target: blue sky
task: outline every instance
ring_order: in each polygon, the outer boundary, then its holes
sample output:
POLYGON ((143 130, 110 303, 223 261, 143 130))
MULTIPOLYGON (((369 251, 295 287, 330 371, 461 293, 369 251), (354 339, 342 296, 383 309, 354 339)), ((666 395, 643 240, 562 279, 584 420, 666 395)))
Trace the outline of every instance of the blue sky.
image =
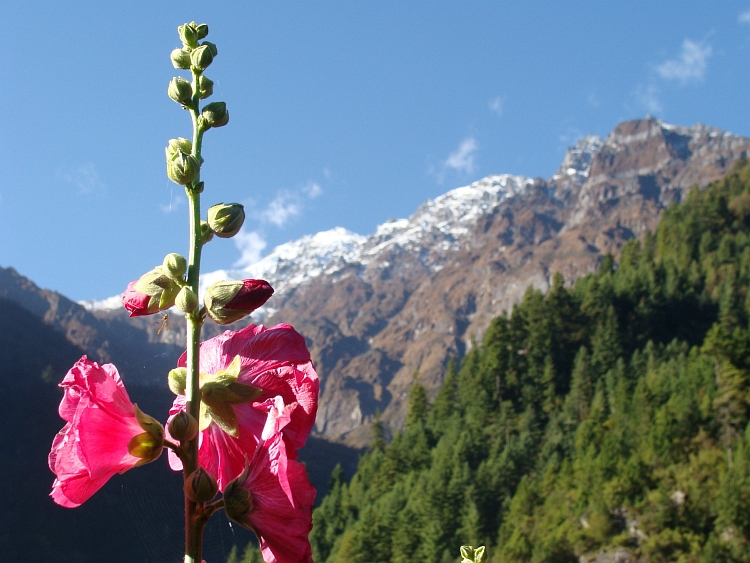
POLYGON ((210 242, 204 252, 204 272, 243 263, 288 240, 339 225, 364 235, 389 218, 409 216, 422 201, 493 173, 549 177, 561 162, 566 147, 588 133, 606 135, 618 122, 651 114, 679 125, 702 122, 750 137, 750 2, 600 2, 265 2, 40 2, 32 0, 0 4, 4 42, 0 99, 4 111, 0 141, 0 266, 11 266, 40 285, 78 300, 115 295, 169 252, 187 253, 187 218, 184 192, 166 178, 163 149, 169 137, 190 136, 189 117, 166 96, 167 83, 176 74, 168 55, 179 43, 176 26, 190 20, 207 23, 220 53, 206 74, 216 82, 213 101, 226 100, 231 116, 229 126, 207 133, 204 144, 204 204, 238 201, 246 205, 248 216, 242 238, 210 242))

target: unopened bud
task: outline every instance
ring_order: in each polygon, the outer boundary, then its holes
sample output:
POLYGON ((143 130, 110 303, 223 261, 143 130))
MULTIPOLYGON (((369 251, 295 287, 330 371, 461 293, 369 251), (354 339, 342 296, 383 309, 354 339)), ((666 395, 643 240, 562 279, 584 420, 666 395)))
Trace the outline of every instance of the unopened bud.
POLYGON ((180 153, 191 154, 192 150, 192 143, 190 140, 183 138, 177 138, 175 139, 171 139, 168 141, 168 145, 165 150, 168 160, 173 158, 180 153))
POLYGON ((198 68, 196 69, 205 70, 212 63, 214 56, 212 48, 208 45, 204 44, 192 50, 190 54, 190 58, 192 66, 198 68))
POLYGON ((202 75, 198 78, 198 90, 200 99, 204 99, 211 96, 213 93, 213 81, 202 75))
POLYGON ((193 192, 198 193, 202 193, 204 189, 204 182, 202 181, 197 183, 192 187, 193 192))
POLYGON ((164 273, 176 280, 182 280, 187 270, 187 261, 183 256, 177 253, 170 253, 164 258, 162 266, 164 273))
POLYGON ((170 82, 168 88, 168 96, 174 101, 184 105, 190 103, 193 96, 192 87, 189 81, 181 77, 174 77, 170 82))
POLYGON ((189 313, 195 310, 198 306, 198 298, 191 288, 187 287, 183 287, 177 295, 175 302, 177 309, 185 313, 189 313))
POLYGON ((198 178, 200 171, 200 165, 197 159, 191 154, 187 154, 181 151, 177 151, 170 154, 170 147, 166 148, 167 163, 167 176, 174 182, 181 185, 186 185, 192 182, 198 178))
POLYGON ((202 121, 204 125, 204 130, 213 127, 220 127, 227 124, 229 120, 229 114, 226 108, 225 102, 215 102, 206 105, 201 112, 202 121))
POLYGON ((201 221, 200 225, 201 233, 201 241, 204 245, 211 241, 214 235, 214 232, 206 221, 201 221))
POLYGON ((210 501, 218 493, 218 485, 215 478, 202 467, 200 467, 189 475, 185 481, 184 487, 184 491, 187 498, 194 502, 203 503, 210 501))
POLYGON ((171 53, 170 57, 174 68, 179 69, 189 69, 191 65, 191 59, 190 52, 186 49, 174 49, 171 53))
POLYGON ((182 442, 187 442, 195 438, 198 432, 198 422, 195 418, 185 411, 183 410, 174 415, 168 423, 167 425, 167 429, 170 435, 176 440, 182 442))
POLYGON ((184 46, 188 48, 194 48, 198 46, 198 41, 197 32, 194 26, 194 21, 193 24, 184 24, 178 27, 178 31, 180 39, 184 46))
POLYGON ((237 234, 243 225, 245 217, 244 206, 238 203, 226 204, 221 203, 208 208, 207 215, 208 224, 216 235, 221 238, 230 238, 237 234))
POLYGON ((250 528, 250 524, 247 518, 248 513, 252 510, 254 505, 252 496, 248 490, 243 486, 249 474, 249 466, 246 459, 245 469, 242 474, 230 482, 225 488, 223 496, 225 514, 232 520, 247 528, 250 528))
POLYGON ((217 324, 224 325, 230 324, 245 317, 263 305, 270 298, 274 291, 270 284, 264 280, 248 279, 240 281, 222 281, 212 284, 206 291, 204 300, 207 313, 217 324))
POLYGON ((132 317, 153 314, 163 310, 168 309, 174 305, 174 300, 180 288, 164 271, 161 265, 140 277, 136 282, 131 282, 122 296, 123 305, 132 317))
POLYGON ((178 367, 171 370, 168 375, 168 386, 173 393, 177 395, 185 395, 187 375, 187 369, 184 367, 178 367))
POLYGON ((199 40, 203 39, 208 35, 209 29, 207 24, 197 24, 194 22, 190 23, 196 31, 198 41, 199 40))

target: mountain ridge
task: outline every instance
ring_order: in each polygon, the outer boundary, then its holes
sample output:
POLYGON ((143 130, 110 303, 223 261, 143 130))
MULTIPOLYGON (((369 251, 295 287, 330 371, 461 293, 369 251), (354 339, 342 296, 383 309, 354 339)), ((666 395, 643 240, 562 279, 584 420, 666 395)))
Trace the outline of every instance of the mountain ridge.
MULTIPOLYGON (((369 425, 380 412, 387 433, 399 428, 405 418, 406 394, 416 377, 433 397, 441 383, 447 358, 463 356, 483 334, 492 318, 513 307, 529 286, 546 292, 555 273, 561 273, 568 283, 596 269, 604 254, 617 254, 626 241, 654 229, 664 208, 682 199, 693 186, 701 187, 719 178, 750 151, 750 140, 704 125, 681 128, 649 117, 621 123, 604 139, 590 135, 569 148, 558 170, 547 180, 508 175, 492 175, 423 203, 409 218, 386 222, 365 236, 337 228, 280 245, 259 262, 241 270, 221 270, 204 275, 201 286, 226 277, 263 277, 277 289, 267 307, 256 312, 248 321, 269 323, 290 322, 305 336, 323 381, 316 432, 324 437, 360 447, 370 439, 369 425)), ((175 321, 173 332, 157 335, 153 319, 129 319, 123 310, 109 311, 89 303, 89 314, 103 322, 133 324, 148 334, 149 341, 180 344, 185 330, 175 321)), ((221 328, 206 324, 205 338, 219 333, 221 328)))

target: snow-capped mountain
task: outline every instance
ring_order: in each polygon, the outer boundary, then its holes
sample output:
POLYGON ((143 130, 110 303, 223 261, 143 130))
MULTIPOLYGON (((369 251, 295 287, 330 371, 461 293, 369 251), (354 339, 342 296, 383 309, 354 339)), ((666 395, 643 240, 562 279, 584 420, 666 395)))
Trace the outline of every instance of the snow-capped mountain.
MULTIPOLYGON (((750 153, 750 140, 706 126, 678 127, 650 118, 620 124, 604 139, 590 135, 569 149, 558 171, 548 180, 502 175, 488 177, 425 202, 409 218, 387 221, 367 236, 336 228, 282 244, 249 268, 220 270, 203 275, 202 287, 221 279, 266 278, 277 290, 267 307, 251 316, 252 322, 290 322, 306 337, 323 382, 316 429, 319 434, 359 446, 369 440, 369 423, 379 410, 387 427, 398 428, 405 414, 405 398, 415 373, 432 394, 441 385, 446 358, 462 356, 475 340, 480 339, 493 317, 514 306, 529 285, 546 292, 556 271, 569 282, 595 269, 605 253, 617 254, 625 241, 655 228, 663 209, 696 185, 702 186, 723 176, 737 160, 750 153)), ((125 319, 122 311, 106 311, 114 299, 83 304, 100 317, 125 319)), ((157 338, 151 322, 128 319, 130 323, 140 322, 154 340, 180 343, 180 329, 157 338)), ((207 337, 220 329, 206 324, 207 337)))

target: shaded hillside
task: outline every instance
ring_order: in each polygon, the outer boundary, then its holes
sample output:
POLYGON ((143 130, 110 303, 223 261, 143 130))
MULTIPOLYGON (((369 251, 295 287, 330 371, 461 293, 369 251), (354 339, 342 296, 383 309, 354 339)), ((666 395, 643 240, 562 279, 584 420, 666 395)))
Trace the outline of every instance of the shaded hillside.
POLYGON ((313 541, 316 562, 454 561, 460 544, 488 545, 488 560, 497 563, 618 561, 623 562, 750 562, 750 292, 750 166, 745 160, 730 175, 702 192, 694 189, 684 204, 668 209, 654 234, 625 243, 618 263, 607 256, 596 273, 585 276, 568 289, 557 275, 548 294, 529 288, 511 314, 493 319, 481 345, 468 353, 459 370, 448 368, 442 388, 432 402, 419 382, 411 386, 406 426, 389 445, 377 438, 350 483, 340 477, 314 516, 313 541))

